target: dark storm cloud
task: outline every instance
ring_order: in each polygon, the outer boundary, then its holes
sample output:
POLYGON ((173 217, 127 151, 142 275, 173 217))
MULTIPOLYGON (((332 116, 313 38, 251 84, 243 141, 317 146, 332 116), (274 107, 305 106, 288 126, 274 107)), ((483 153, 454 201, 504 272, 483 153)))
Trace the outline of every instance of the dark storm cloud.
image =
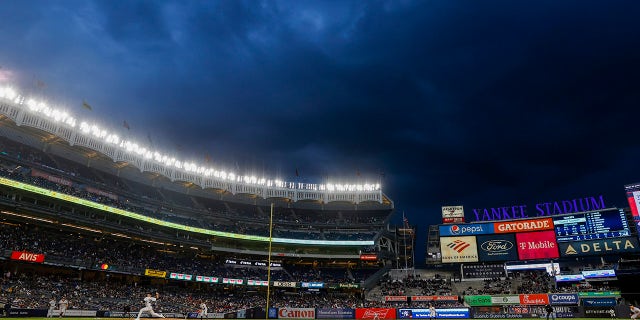
POLYGON ((157 146, 196 160, 208 152, 218 166, 291 179, 297 168, 305 180, 318 182, 322 178, 383 180, 385 191, 415 224, 438 223, 441 205, 464 204, 468 208, 531 203, 604 193, 611 205, 624 205, 622 184, 640 181, 640 173, 632 169, 640 149, 635 141, 638 112, 640 63, 639 6, 636 2, 596 2, 354 1, 244 1, 162 2, 64 1, 60 2, 14 2, 0 13, 0 38, 14 45, 0 52, 0 63, 18 75, 24 85, 36 76, 49 83, 45 95, 66 101, 90 100, 97 106, 93 114, 83 116, 99 118, 117 128, 125 119, 131 124, 131 135, 144 142, 148 131, 157 146))

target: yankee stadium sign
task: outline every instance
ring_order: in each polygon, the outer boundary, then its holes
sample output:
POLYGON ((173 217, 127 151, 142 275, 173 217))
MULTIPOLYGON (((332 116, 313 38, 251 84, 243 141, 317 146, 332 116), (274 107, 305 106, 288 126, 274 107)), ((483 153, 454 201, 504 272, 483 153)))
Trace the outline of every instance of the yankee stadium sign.
POLYGON ((601 210, 607 208, 604 201, 603 194, 595 197, 589 197, 558 201, 537 203, 533 206, 533 210, 528 210, 527 205, 517 205, 500 207, 486 208, 472 208, 472 221, 484 221, 505 220, 538 217, 549 216, 572 213, 580 212, 601 210))

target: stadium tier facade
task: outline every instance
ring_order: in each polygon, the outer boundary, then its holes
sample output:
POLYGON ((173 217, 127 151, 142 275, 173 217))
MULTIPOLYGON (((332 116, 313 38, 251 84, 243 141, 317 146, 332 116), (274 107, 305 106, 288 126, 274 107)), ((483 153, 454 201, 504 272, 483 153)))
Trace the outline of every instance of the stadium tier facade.
POLYGON ((388 225, 394 210, 393 201, 382 192, 380 183, 302 183, 240 175, 229 170, 211 168, 206 165, 186 161, 151 150, 92 124, 78 120, 67 113, 20 95, 12 89, 4 87, 0 89, 0 216, 5 235, 12 235, 0 253, 0 257, 12 271, 18 271, 16 263, 36 263, 39 267, 64 266, 82 270, 94 270, 127 276, 140 276, 146 283, 156 278, 230 285, 248 285, 256 289, 268 283, 281 288, 360 290, 372 276, 390 268, 396 261, 395 229, 388 225), (46 243, 65 243, 79 252, 63 252, 47 247, 46 243), (129 251, 147 259, 137 259, 132 263, 126 258, 129 251), (269 269, 279 275, 275 280, 266 273, 269 269), (31 239, 25 244, 15 239, 31 239), (202 267, 193 268, 185 260, 202 267), (102 255, 92 255, 98 249, 102 255))

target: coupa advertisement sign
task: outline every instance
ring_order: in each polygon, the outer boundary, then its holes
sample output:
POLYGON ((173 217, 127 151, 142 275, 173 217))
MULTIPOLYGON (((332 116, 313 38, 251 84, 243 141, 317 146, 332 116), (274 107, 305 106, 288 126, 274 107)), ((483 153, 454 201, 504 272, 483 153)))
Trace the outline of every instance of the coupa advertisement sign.
POLYGON ((483 234, 490 234, 494 233, 494 223, 480 223, 478 224, 462 224, 440 225, 439 228, 440 236, 461 236, 483 234))
POLYGON ((330 308, 317 308, 316 311, 316 319, 355 319, 355 309, 347 308, 338 308, 334 309, 330 308))
POLYGON ((464 236, 460 237, 444 237, 440 238, 441 244, 442 263, 474 262, 478 261, 477 245, 475 236, 464 236))
POLYGON ((556 294, 549 294, 549 303, 553 305, 577 305, 579 301, 579 297, 578 294, 571 294, 567 293, 567 294, 558 293, 556 294))
MULTIPOLYGON (((469 308, 436 308, 436 317, 444 319, 452 319, 469 318, 469 308)), ((398 319, 427 319, 431 318, 429 309, 398 309, 398 319)))
POLYGON ((477 236, 478 254, 479 261, 509 261, 518 260, 518 256, 515 236, 512 234, 497 234, 493 235, 483 235, 477 236))

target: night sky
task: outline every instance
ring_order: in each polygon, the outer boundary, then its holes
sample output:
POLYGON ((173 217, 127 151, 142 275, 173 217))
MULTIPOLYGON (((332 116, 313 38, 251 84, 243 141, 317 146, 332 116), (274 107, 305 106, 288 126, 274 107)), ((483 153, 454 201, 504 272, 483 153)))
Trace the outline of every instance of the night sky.
POLYGON ((23 92, 43 97, 77 115, 170 154, 179 153, 184 160, 212 161, 212 166, 247 174, 303 182, 382 182, 383 190, 395 203, 398 224, 404 211, 411 224, 417 224, 422 243, 427 225, 439 223, 442 205, 464 205, 469 220, 471 209, 543 202, 603 195, 608 206, 626 206, 623 185, 640 181, 638 129, 640 118, 640 2, 636 1, 227 1, 64 1, 5 1, 0 4, 0 83, 11 84, 23 92), (83 100, 92 106, 92 111, 81 108, 83 100))

